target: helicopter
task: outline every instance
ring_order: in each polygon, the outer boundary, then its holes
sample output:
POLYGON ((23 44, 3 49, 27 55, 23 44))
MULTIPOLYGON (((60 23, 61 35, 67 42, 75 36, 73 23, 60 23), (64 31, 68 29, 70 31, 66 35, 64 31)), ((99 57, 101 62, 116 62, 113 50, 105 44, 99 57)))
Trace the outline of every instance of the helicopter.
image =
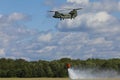
POLYGON ((77 17, 77 11, 83 9, 81 8, 77 8, 75 9, 67 9, 63 10, 51 11, 48 12, 54 12, 54 15, 51 17, 55 18, 59 18, 60 20, 69 19, 75 19, 73 18, 77 17), (61 11, 66 11, 67 10, 72 10, 68 13, 66 14, 64 13, 59 12, 61 11))

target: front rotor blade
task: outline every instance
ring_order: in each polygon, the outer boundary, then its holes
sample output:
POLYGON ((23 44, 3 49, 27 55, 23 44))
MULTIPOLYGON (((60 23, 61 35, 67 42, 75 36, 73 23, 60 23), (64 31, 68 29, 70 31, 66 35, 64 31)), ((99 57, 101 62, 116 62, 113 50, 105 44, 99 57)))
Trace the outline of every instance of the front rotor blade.
POLYGON ((84 8, 78 8, 75 10, 80 10, 84 8))
POLYGON ((50 12, 56 12, 54 11, 47 11, 50 12))

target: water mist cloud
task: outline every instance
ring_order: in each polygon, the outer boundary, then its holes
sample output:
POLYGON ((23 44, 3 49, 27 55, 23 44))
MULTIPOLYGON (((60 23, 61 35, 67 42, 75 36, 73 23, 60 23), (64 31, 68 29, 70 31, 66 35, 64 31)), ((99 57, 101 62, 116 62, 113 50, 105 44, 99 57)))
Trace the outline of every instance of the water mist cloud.
POLYGON ((113 70, 105 70, 91 69, 77 69, 71 68, 67 70, 69 71, 68 72, 70 79, 91 79, 98 78, 96 79, 101 78, 118 78, 119 76, 117 72, 113 70))

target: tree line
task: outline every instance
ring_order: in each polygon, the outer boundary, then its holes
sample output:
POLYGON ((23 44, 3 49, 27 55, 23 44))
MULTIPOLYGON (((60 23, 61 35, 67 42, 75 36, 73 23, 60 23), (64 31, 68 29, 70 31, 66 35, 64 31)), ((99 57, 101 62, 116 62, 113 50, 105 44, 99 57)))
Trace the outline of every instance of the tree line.
POLYGON ((58 60, 48 61, 43 60, 33 61, 27 61, 23 59, 19 59, 13 60, 15 59, 9 59, 1 58, 0 61, 0 77, 18 77, 22 78, 29 77, 27 78, 34 77, 68 77, 68 74, 66 64, 69 63, 73 66, 72 67, 76 68, 80 69, 79 68, 83 69, 90 68, 97 68, 94 70, 106 70, 104 69, 110 70, 114 70, 120 74, 120 59, 107 59, 109 60, 103 59, 91 59, 83 60, 77 59, 63 58, 58 60))

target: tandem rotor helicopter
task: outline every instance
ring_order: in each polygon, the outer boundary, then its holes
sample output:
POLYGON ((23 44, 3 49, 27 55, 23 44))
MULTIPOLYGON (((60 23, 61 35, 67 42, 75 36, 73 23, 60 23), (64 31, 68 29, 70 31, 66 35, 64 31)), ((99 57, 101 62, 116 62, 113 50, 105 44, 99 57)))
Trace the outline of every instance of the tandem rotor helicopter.
POLYGON ((69 19, 75 19, 73 18, 77 17, 77 11, 83 9, 81 8, 76 8, 74 9, 67 9, 63 10, 51 11, 48 12, 54 12, 53 18, 59 18, 60 20, 69 19), (64 13, 59 12, 61 11, 66 11, 67 10, 72 10, 68 13, 66 14, 64 13))

